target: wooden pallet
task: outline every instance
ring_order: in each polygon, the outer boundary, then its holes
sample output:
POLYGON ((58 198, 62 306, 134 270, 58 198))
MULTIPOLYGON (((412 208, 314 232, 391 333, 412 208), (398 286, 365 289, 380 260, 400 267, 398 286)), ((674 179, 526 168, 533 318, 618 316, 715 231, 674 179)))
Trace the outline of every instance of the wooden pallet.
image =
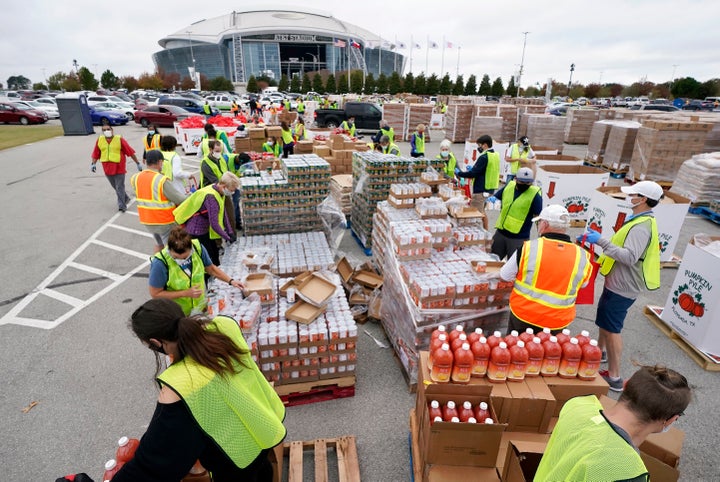
POLYGON ((419 429, 415 409, 410 409, 410 430, 409 437, 411 469, 412 471, 412 482, 422 482, 423 478, 424 465, 420 451, 419 440, 419 429))
POLYGON ((662 269, 663 268, 677 269, 680 265, 682 262, 682 258, 676 254, 673 254, 670 260, 666 261, 661 261, 660 265, 662 269))
POLYGON ((314 456, 314 481, 319 482, 337 481, 342 482, 357 482, 361 481, 355 436, 343 436, 338 438, 322 439, 317 439, 309 441, 301 441, 287 442, 273 451, 275 456, 275 477, 274 482, 303 482, 304 462, 304 455, 306 451, 312 451, 314 456), (337 473, 329 474, 328 463, 328 455, 332 459, 336 459, 337 473), (283 477, 284 459, 288 459, 288 478, 283 477))
POLYGON ((570 227, 575 228, 581 228, 586 226, 587 222, 587 220, 576 219, 572 219, 571 221, 570 219, 570 227))
POLYGON ((354 396, 355 392, 355 384, 356 380, 354 375, 284 385, 275 385, 275 390, 279 395, 285 406, 294 406, 354 396))
POLYGON ((658 310, 661 314, 663 308, 658 306, 647 305, 643 308, 646 316, 653 324, 679 347, 694 361, 702 368, 708 371, 720 371, 720 364, 715 361, 689 343, 662 320, 655 310, 658 310))
POLYGON ((708 207, 704 207, 692 207, 689 209, 689 213, 697 215, 705 218, 717 224, 720 224, 720 213, 713 211, 708 207))

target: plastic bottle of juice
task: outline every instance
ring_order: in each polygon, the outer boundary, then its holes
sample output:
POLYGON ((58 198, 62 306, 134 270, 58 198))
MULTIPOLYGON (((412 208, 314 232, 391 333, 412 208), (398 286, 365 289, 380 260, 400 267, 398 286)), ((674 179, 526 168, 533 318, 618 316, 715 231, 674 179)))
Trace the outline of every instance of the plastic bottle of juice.
POLYGON ((562 330, 562 332, 557 335, 556 335, 558 343, 563 347, 564 343, 569 342, 569 341, 571 337, 570 333, 571 333, 569 329, 568 330, 567 328, 562 330))
POLYGON ((580 362, 582 358, 582 349, 579 344, 577 338, 571 338, 569 342, 565 343, 562 347, 562 352, 563 352, 558 374, 561 378, 576 378, 578 371, 580 362))
POLYGON ((581 348, 585 345, 589 343, 590 339, 590 335, 588 331, 586 330, 582 330, 580 334, 576 337, 578 341, 578 343, 581 348))
POLYGON ((467 423, 477 423, 477 421, 474 417, 470 417, 467 421, 467 423))
POLYGON ((488 417, 488 418, 485 419, 483 423, 490 425, 488 424, 494 424, 494 423, 493 419, 492 419, 488 417))
POLYGON ((531 341, 526 344, 526 348, 528 352, 528 361, 526 369, 526 377, 535 377, 540 375, 542 365, 544 356, 544 349, 538 337, 534 337, 531 341))
POLYGON ((442 410, 443 414, 443 420, 447 422, 451 421, 453 417, 458 417, 458 412, 454 401, 448 401, 442 410))
POLYGON ((443 325, 439 325, 431 334, 431 340, 436 338, 441 334, 446 334, 447 336, 447 331, 445 326, 443 325))
POLYGON ((462 333, 454 339, 451 343, 451 351, 456 352, 463 344, 468 342, 466 333, 462 333))
POLYGON ((494 331, 493 335, 487 337, 487 342, 491 349, 491 350, 497 346, 500 345, 498 344, 504 340, 500 331, 494 331))
POLYGON ((436 417, 440 417, 442 421, 442 416, 443 414, 438 401, 436 400, 432 400, 429 405, 429 416, 430 420, 434 421, 436 417))
POLYGON ((449 339, 451 343, 461 334, 465 334, 464 329, 462 325, 456 325, 456 326, 449 334, 449 339))
POLYGON ((208 472, 202 465, 198 459, 195 463, 188 474, 184 478, 183 476, 182 482, 211 482, 211 480, 208 472))
POLYGON ((519 339, 515 345, 510 347, 509 349, 511 356, 510 366, 507 377, 508 381, 514 381, 519 382, 524 380, 529 359, 529 354, 524 343, 519 339))
POLYGON ((103 476, 103 481, 110 481, 122 467, 122 464, 120 464, 114 459, 110 459, 105 463, 104 468, 105 470, 103 476))
POLYGON ((456 383, 469 383, 473 368, 474 360, 474 356, 468 343, 463 343, 461 347, 454 352, 454 358, 452 374, 452 381, 456 383))
POLYGON ((505 343, 507 344, 508 348, 510 348, 516 344, 519 339, 519 335, 517 331, 516 330, 512 330, 509 335, 507 335, 504 339, 505 343))
POLYGON ((430 374, 432 381, 439 383, 446 383, 450 381, 454 358, 452 353, 448 344, 447 343, 442 345, 442 347, 434 352, 434 359, 432 368, 430 374))
POLYGON ((443 418, 441 416, 437 416, 433 419, 432 423, 439 422, 443 422, 443 418))
POLYGON ((468 342, 471 346, 474 342, 479 340, 483 335, 482 330, 481 328, 476 328, 473 332, 468 335, 467 340, 468 338, 468 342))
POLYGON ((532 341, 535 336, 532 328, 527 328, 524 332, 519 335, 519 339, 523 341, 526 345, 526 348, 529 342, 532 341))
POLYGON ((547 328, 543 328, 543 330, 539 332, 538 332, 536 336, 540 338, 542 343, 549 339, 552 334, 551 335, 551 330, 547 328))
POLYGON ((590 381, 596 378, 602 356, 602 351, 598 346, 597 340, 591 339, 590 342, 582 347, 582 359, 579 366, 578 373, 578 377, 582 380, 590 381))
POLYGON ((436 338, 432 339, 429 346, 428 369, 432 369, 432 365, 435 351, 440 348, 443 344, 447 343, 447 339, 448 335, 444 333, 440 333, 436 338))
MULTIPOLYGON (((483 377, 486 375, 491 349, 485 337, 481 337, 479 340, 472 344, 471 349, 474 359, 473 361, 472 376, 477 377, 483 377)), ((483 420, 477 417, 475 417, 479 420, 483 420)))
POLYGON ((470 418, 474 417, 474 412, 472 408, 472 404, 468 401, 464 401, 461 407, 458 411, 458 415, 460 422, 467 423, 470 418))
POLYGON ((450 422, 455 423, 459 423, 460 421, 459 417, 452 417, 452 420, 451 418, 450 422))
POLYGON ((132 459, 139 445, 139 439, 130 438, 123 436, 118 441, 118 447, 116 451, 116 455, 115 460, 119 463, 126 463, 132 459))
POLYGON ((562 347, 557 342, 557 338, 554 336, 550 336, 548 340, 542 343, 544 351, 544 357, 541 369, 541 374, 544 376, 556 376, 558 373, 559 366, 562 353, 562 347))
POLYGON ((498 383, 502 383, 506 381, 511 359, 510 353, 505 342, 500 342, 499 345, 492 349, 489 363, 488 365, 487 376, 490 382, 498 383))
POLYGON ((480 421, 480 423, 484 423, 485 419, 489 417, 490 415, 487 403, 485 402, 481 402, 475 408, 475 416, 476 420, 480 421))

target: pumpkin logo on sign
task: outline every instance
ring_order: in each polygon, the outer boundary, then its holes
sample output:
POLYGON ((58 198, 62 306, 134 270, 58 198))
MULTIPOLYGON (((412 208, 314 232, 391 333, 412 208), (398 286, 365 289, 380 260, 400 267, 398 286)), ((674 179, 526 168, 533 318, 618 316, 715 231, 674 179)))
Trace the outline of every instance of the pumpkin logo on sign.
POLYGON ((563 203, 570 214, 578 214, 586 212, 588 208, 590 197, 572 196, 567 198, 563 199, 563 203))
POLYGON ((687 284, 684 284, 679 286, 673 293, 673 303, 678 306, 684 311, 687 312, 690 317, 701 318, 705 312, 705 304, 702 300, 702 296, 700 293, 690 294, 688 291, 689 288, 687 284))

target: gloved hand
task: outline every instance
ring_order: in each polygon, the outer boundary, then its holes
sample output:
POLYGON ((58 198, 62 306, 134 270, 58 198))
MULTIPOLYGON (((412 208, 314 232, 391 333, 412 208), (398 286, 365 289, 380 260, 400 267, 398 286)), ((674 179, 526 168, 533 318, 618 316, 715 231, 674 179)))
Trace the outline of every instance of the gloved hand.
POLYGON ((461 171, 457 166, 454 170, 455 175, 458 175, 461 171))
POLYGON ((140 172, 144 169, 143 168, 141 164, 141 163, 137 162, 139 163, 136 163, 137 170, 140 172))
POLYGON ((491 195, 491 196, 487 198, 487 202, 494 203, 498 201, 498 199, 493 195, 491 195))
POLYGON ((592 229, 588 228, 586 233, 583 234, 577 237, 578 242, 582 242, 583 237, 587 236, 586 237, 586 241, 592 244, 594 244, 598 242, 598 241, 601 237, 601 233, 598 232, 592 229))
POLYGON ((95 163, 91 163, 91 168, 90 168, 92 173, 95 173, 97 167, 95 163))

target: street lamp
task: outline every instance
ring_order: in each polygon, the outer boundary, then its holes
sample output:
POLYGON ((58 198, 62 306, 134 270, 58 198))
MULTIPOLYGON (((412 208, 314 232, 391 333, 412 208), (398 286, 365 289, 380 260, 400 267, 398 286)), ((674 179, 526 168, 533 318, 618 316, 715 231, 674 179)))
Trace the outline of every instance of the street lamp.
POLYGON ((197 72, 193 49, 191 35, 191 33, 188 29, 186 32, 188 36, 189 43, 193 68, 193 74, 194 78, 193 79, 195 83, 197 90, 201 90, 200 79, 199 73, 197 72))
POLYGON ((522 76, 524 67, 524 59, 525 51, 527 36, 529 32, 522 32, 524 36, 523 48, 522 51, 521 62, 518 75, 518 79, 516 97, 519 97, 521 81, 522 76))
POLYGON ((575 69, 575 65, 573 62, 570 67, 570 76, 568 86, 568 94, 567 92, 568 97, 570 96, 570 92, 571 88, 572 80, 573 73, 575 69))
POLYGON ((317 67, 318 61, 318 57, 314 54, 307 52, 303 55, 310 55, 313 59, 313 68, 316 73, 318 69, 317 67))

